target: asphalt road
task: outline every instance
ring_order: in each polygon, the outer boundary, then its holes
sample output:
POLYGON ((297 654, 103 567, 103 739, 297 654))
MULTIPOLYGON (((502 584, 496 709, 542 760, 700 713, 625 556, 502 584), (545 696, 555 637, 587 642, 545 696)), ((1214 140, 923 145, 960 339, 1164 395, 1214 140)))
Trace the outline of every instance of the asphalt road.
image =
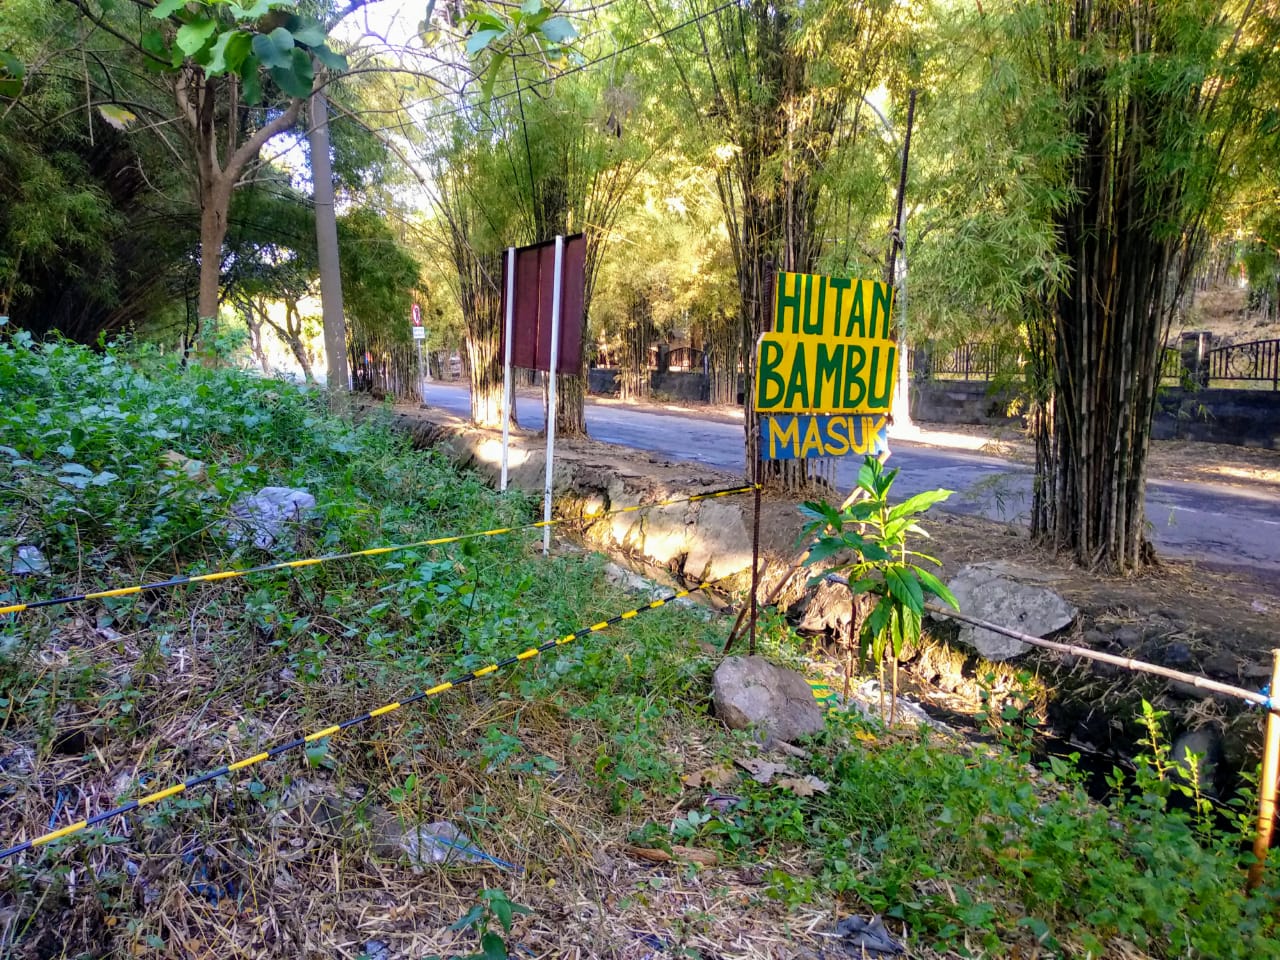
MULTIPOLYGON (((1147 516, 1154 544, 1165 553, 1210 560, 1217 566, 1243 566, 1280 574, 1280 498, 1265 490, 1197 482, 1161 480, 1147 483, 1147 516)), ((892 465, 902 469, 894 490, 900 497, 940 487, 957 491, 941 509, 1026 524, 1030 506, 1032 471, 1028 466, 967 452, 893 442, 892 465)), ((597 440, 663 454, 671 459, 693 461, 738 473, 744 466, 744 438, 741 424, 670 413, 588 402, 586 416, 589 435, 597 440)), ((467 385, 435 382, 426 385, 429 405, 463 416, 470 416, 467 385)), ((517 408, 522 427, 541 430, 543 418, 541 403, 521 397, 517 408)), ((838 462, 837 479, 844 489, 852 488, 859 464, 853 457, 838 462)))

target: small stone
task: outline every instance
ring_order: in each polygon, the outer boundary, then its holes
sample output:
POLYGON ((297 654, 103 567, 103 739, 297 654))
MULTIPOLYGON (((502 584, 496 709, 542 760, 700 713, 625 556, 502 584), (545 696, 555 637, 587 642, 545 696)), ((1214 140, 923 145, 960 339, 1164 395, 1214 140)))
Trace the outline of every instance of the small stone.
POLYGON ((105 730, 100 726, 93 726, 87 725, 63 730, 56 734, 50 747, 54 753, 70 756, 81 756, 88 752, 92 746, 102 744, 105 739, 105 730))
POLYGON ((1143 637, 1142 631, 1136 627, 1129 625, 1118 628, 1113 634, 1113 639, 1119 643, 1124 649, 1128 650, 1136 647, 1141 644, 1143 637))
POLYGON ((1250 680, 1266 680, 1271 676, 1272 670, 1270 666, 1262 663, 1254 662, 1249 662, 1244 668, 1243 673, 1243 677, 1250 680))
POLYGON ((1175 680, 1170 682, 1169 690, 1170 695, 1186 700, 1203 699, 1208 696, 1207 692, 1200 689, 1190 683, 1175 680))
POLYGON ((1100 661, 1093 661, 1091 664, 1091 672, 1096 676, 1109 679, 1119 676, 1121 672, 1121 668, 1113 664, 1100 661))
POLYGON ((189 458, 175 451, 170 450, 162 454, 161 459, 167 464, 170 469, 183 473, 191 482, 199 482, 207 479, 207 469, 204 462, 189 458))
POLYGON ((227 525, 228 538, 233 546, 248 540, 259 549, 268 550, 274 547, 287 546, 292 540, 292 527, 311 518, 316 508, 316 499, 306 490, 283 487, 265 487, 255 494, 242 496, 231 507, 232 520, 227 525))
POLYGON ((1184 732, 1173 741, 1170 757, 1174 765, 1172 772, 1176 779, 1184 781, 1189 785, 1198 785, 1202 793, 1211 796, 1216 796, 1215 782, 1217 769, 1223 757, 1223 738, 1219 731, 1211 727, 1204 727, 1197 730, 1184 732), (1195 758, 1194 766, 1189 760, 1189 754, 1195 758))
POLYGON ((826 728, 824 716, 805 677, 801 673, 778 666, 759 656, 730 656, 723 661, 713 674, 713 700, 717 716, 731 729, 746 729, 754 727, 764 733, 766 741, 779 740, 790 742, 797 738, 817 734, 826 728))
POLYGON ((1203 670, 1209 675, 1233 679, 1238 679, 1240 672, 1240 661, 1236 656, 1228 651, 1220 650, 1211 654, 1204 659, 1202 666, 1203 670))
POLYGON ((1086 629, 1083 634, 1083 641, 1084 645, 1092 648, 1099 648, 1105 646, 1109 639, 1107 634, 1101 630, 1097 629, 1086 629))

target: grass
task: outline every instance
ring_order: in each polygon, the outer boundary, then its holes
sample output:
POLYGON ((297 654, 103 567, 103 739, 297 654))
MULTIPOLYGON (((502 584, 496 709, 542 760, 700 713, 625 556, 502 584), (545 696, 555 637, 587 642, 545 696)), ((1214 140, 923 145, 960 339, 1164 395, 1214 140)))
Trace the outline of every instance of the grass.
MULTIPOLYGON (((664 608, 502 674, 53 845, 0 865, 0 956, 426 957, 476 952, 484 925, 517 956, 795 957, 840 915, 882 913, 915 956, 1276 956, 1272 882, 1252 899, 1240 893, 1241 841, 1168 804, 1174 785, 1158 762, 1104 805, 1089 800, 1070 762, 1030 768, 1019 719, 1001 715, 998 746, 979 747, 835 714, 793 773, 818 777, 828 789, 806 797, 740 773, 717 789, 730 798, 713 810, 686 776, 757 753, 757 747, 707 717, 712 654, 728 624, 679 607, 664 608), (488 855, 516 865, 411 863, 399 847, 417 824, 452 822, 488 855), (626 844, 714 850, 721 866, 648 865, 625 856, 626 844), (533 912, 507 914, 506 897, 533 912)), ((567 549, 545 561, 532 537, 497 538, 19 615, 0 622, 0 843, 29 836, 398 698, 460 668, 471 668, 634 606, 637 597, 610 583, 602 557, 567 549)), ((0 345, 0 597, 33 598, 266 560, 250 547, 231 548, 223 527, 235 498, 268 485, 302 485, 318 499, 317 519, 292 531, 291 557, 523 522, 533 513, 520 495, 499 495, 431 454, 414 451, 376 416, 354 425, 314 393, 225 370, 184 369, 147 347, 97 353, 64 344, 32 346, 19 335, 0 345), (47 577, 9 578, 7 557, 21 544, 38 546, 52 567, 47 577), (172 464, 170 451, 203 462, 207 476, 172 464)), ((795 655, 786 622, 770 617, 763 648, 795 655)))

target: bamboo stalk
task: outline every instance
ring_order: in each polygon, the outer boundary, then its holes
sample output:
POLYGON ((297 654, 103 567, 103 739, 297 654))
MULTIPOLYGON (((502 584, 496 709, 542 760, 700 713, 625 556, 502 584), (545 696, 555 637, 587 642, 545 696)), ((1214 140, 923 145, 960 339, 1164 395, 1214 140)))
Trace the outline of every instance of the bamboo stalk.
POLYGON ((932 604, 926 604, 926 609, 930 612, 1002 634, 1030 645, 1118 666, 1132 671, 1146 673, 1185 683, 1199 689, 1240 699, 1263 706, 1269 705, 1269 696, 1257 691, 1252 691, 1144 661, 1109 654, 1089 648, 1042 639, 987 621, 932 604))
MULTIPOLYGON (((1260 792, 1258 828, 1254 843, 1255 862, 1249 867, 1246 888, 1250 891, 1256 889, 1262 881, 1266 862, 1272 839, 1276 810, 1277 782, 1280 777, 1280 713, 1273 708, 1269 711, 1266 723, 1260 792)), ((1274 649, 1273 654, 1273 668, 1270 691, 1273 696, 1280 690, 1280 649, 1274 649)))

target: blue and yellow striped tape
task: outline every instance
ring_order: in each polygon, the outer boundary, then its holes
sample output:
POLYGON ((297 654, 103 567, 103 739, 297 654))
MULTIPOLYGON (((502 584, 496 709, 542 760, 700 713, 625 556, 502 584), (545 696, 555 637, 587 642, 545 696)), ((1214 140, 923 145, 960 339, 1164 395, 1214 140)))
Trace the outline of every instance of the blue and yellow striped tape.
MULTIPOLYGON (((243 569, 179 576, 155 582, 9 605, 0 607, 0 615, 21 613, 26 611, 84 601, 128 596, 191 584, 218 582, 263 573, 297 569, 318 564, 356 558, 377 556, 410 549, 444 545, 473 539, 503 535, 560 524, 575 518, 558 518, 513 526, 366 549, 261 565, 243 569)), ((586 519, 593 522, 612 516, 659 507, 737 495, 754 490, 754 485, 738 487, 615 509, 586 519)))
POLYGON ((533 658, 548 650, 574 642, 623 621, 631 619, 711 586, 714 580, 674 593, 563 636, 554 638, 543 643, 438 684, 402 700, 383 705, 340 723, 334 724, 178 783, 0 851, 0 861, 81 832, 105 822, 186 792, 221 777, 244 770, 320 740, 334 736, 358 725, 451 690, 494 673, 501 669, 533 658))

